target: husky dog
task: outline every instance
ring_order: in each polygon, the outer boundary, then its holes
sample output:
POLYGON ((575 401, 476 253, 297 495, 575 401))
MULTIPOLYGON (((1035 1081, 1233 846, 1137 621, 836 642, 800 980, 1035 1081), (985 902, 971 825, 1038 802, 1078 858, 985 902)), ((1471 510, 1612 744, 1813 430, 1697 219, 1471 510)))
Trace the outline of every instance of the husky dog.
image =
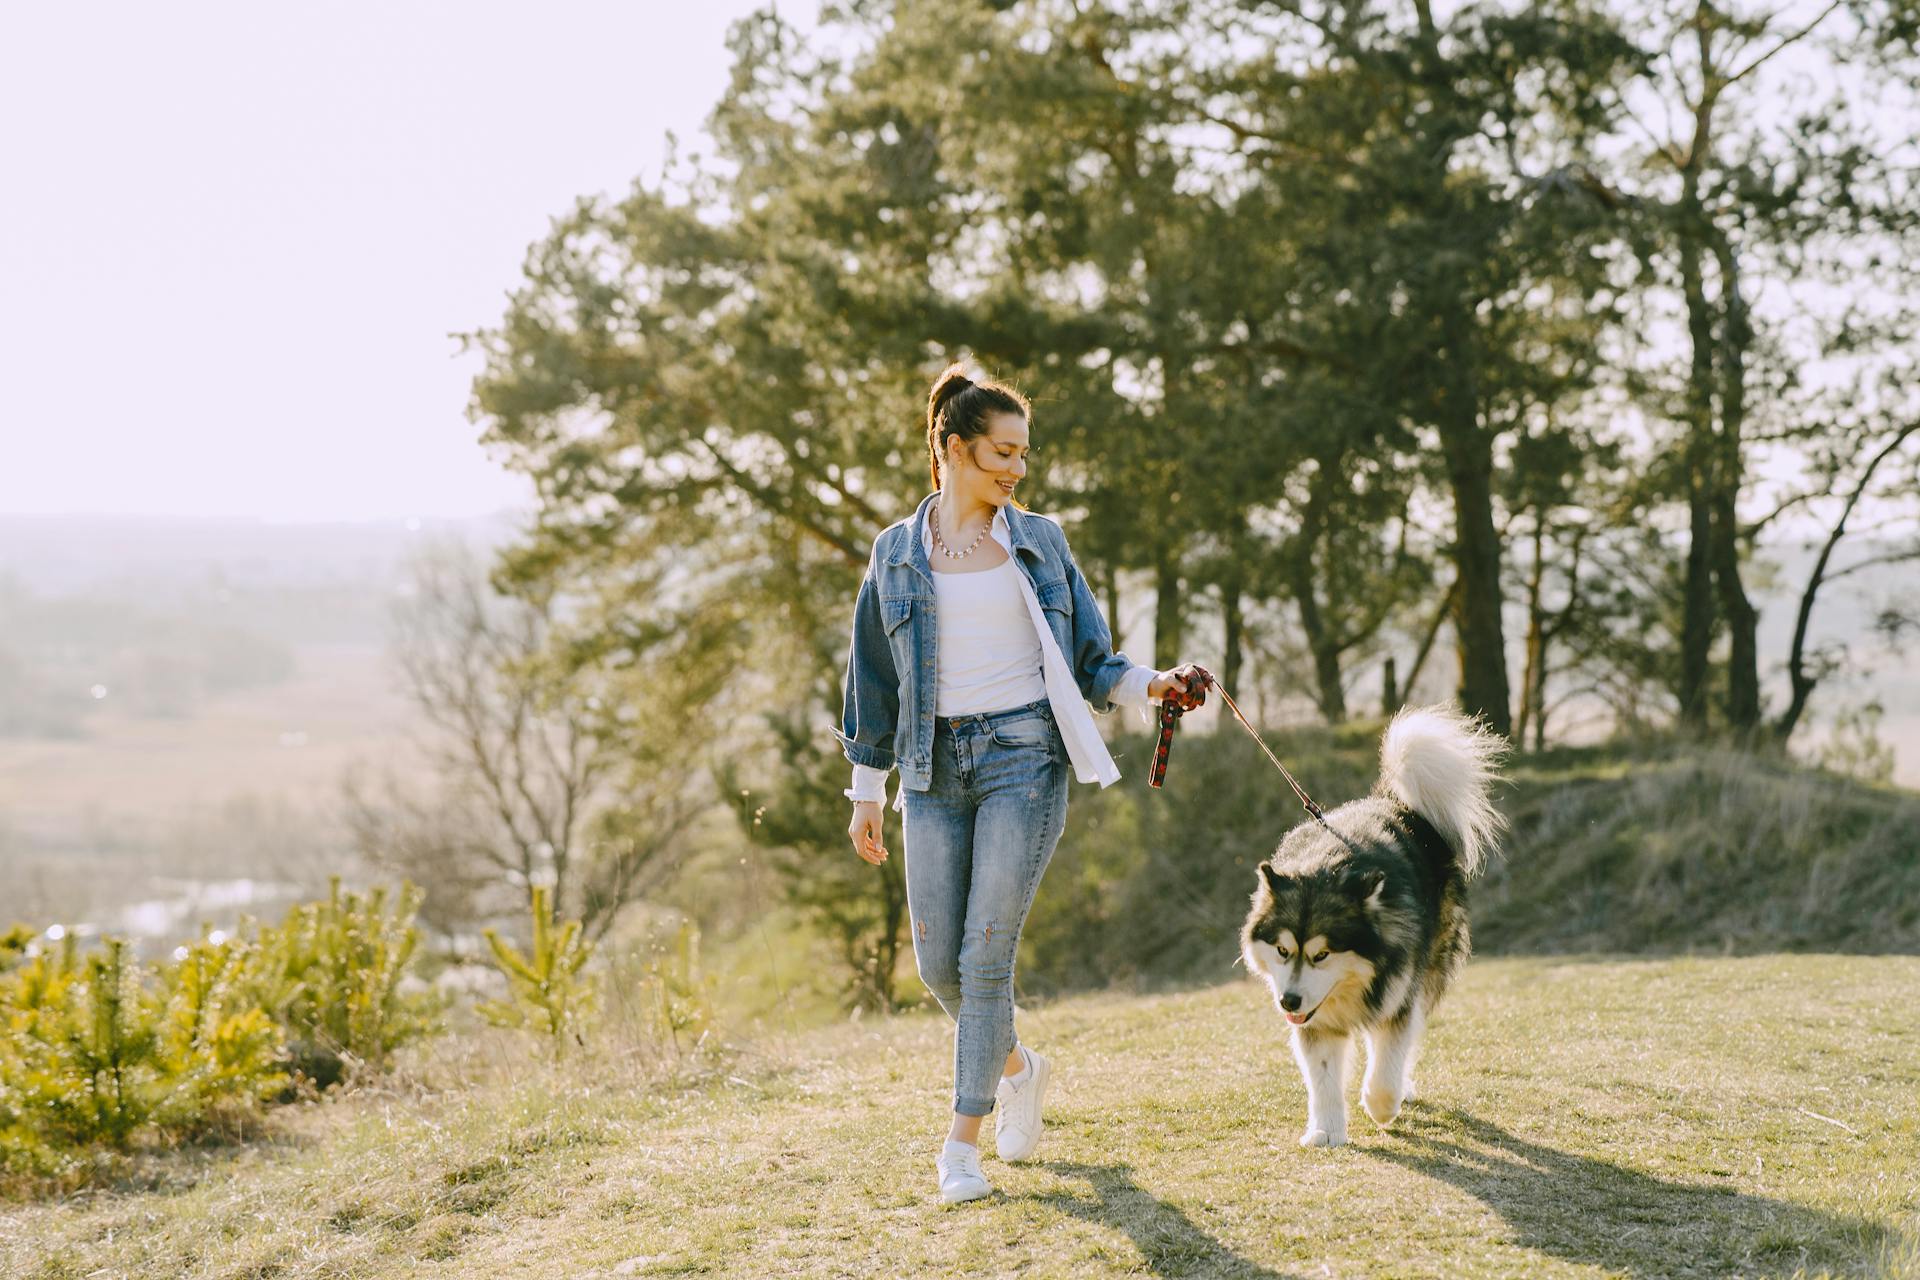
POLYGON ((1306 1080, 1309 1115, 1301 1146, 1339 1146, 1347 1140, 1346 1082, 1351 1037, 1364 1035, 1369 1052, 1361 1099, 1369 1115, 1382 1126, 1392 1121, 1413 1091, 1411 1064, 1427 1016, 1469 954, 1466 882, 1479 870, 1504 825, 1489 796, 1503 742, 1475 721, 1443 706, 1403 711, 1390 724, 1381 741, 1382 774, 1372 794, 1292 829, 1269 861, 1262 863, 1241 943, 1248 970, 1263 976, 1292 1031, 1293 1052, 1306 1080))

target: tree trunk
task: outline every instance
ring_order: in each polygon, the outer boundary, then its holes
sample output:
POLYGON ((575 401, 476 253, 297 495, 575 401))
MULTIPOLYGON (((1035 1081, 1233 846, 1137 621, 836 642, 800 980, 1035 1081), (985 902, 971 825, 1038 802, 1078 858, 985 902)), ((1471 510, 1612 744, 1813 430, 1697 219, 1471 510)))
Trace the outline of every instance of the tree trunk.
POLYGON ((1242 658, 1244 622, 1242 610, 1242 588, 1240 578, 1236 572, 1223 586, 1223 618, 1224 642, 1221 678, 1228 691, 1238 688, 1242 658))
MULTIPOLYGON (((1733 487, 1717 480, 1713 504, 1714 514, 1711 553, 1717 598, 1729 632, 1727 715, 1729 727, 1740 734, 1751 733, 1759 724, 1760 712, 1757 667, 1757 613, 1744 591, 1740 577, 1733 487)), ((1722 467, 1729 461, 1723 452, 1722 467)))
POLYGON ((1338 650, 1329 645, 1323 632, 1319 643, 1315 646, 1313 654, 1315 669, 1317 702, 1327 725, 1341 725, 1348 718, 1341 678, 1340 656, 1338 650))
POLYGON ((1163 669, 1177 665, 1180 661, 1179 654, 1183 641, 1184 606, 1179 558, 1175 551, 1163 551, 1156 566, 1156 597, 1154 651, 1156 667, 1163 669))
POLYGON ((1545 697, 1548 668, 1547 640, 1543 637, 1539 664, 1535 672, 1533 695, 1536 708, 1533 724, 1534 739, 1532 750, 1536 753, 1544 751, 1546 739, 1547 709, 1545 703, 1545 697))
POLYGON ((1309 497, 1302 514, 1301 528, 1292 541, 1286 565, 1289 588, 1294 596, 1314 666, 1316 703, 1328 725, 1343 724, 1347 714, 1341 682, 1340 659, 1342 650, 1339 637, 1332 632, 1318 601, 1315 565, 1316 554, 1325 527, 1327 506, 1330 500, 1331 462, 1321 458, 1309 483, 1309 497))
POLYGON ((1506 737, 1512 730, 1501 611, 1500 548, 1493 518, 1493 461, 1491 439, 1479 424, 1477 398, 1471 385, 1470 351, 1463 333, 1471 318, 1460 316, 1451 320, 1447 356, 1454 373, 1444 390, 1438 422, 1454 500, 1456 531, 1453 549, 1457 574, 1454 617, 1459 653, 1459 700, 1467 714, 1483 716, 1490 729, 1506 737))
POLYGON ((1300 616, 1302 628, 1314 665, 1316 702, 1326 722, 1331 725, 1343 723, 1347 715, 1341 683, 1340 654, 1335 638, 1330 635, 1313 589, 1311 559, 1308 553, 1299 551, 1289 572, 1293 593, 1300 616))
POLYGON ((1584 542, 1590 531, 1589 526, 1577 525, 1574 530, 1570 545, 1567 569, 1568 597, 1562 608, 1550 614, 1542 609, 1540 617, 1537 665, 1533 668, 1530 698, 1534 708, 1533 723, 1534 740, 1533 749, 1536 753, 1545 750, 1547 723, 1546 694, 1550 670, 1550 648, 1553 639, 1575 623, 1581 607, 1581 573, 1584 542))
POLYGON ((1680 680, 1677 690, 1681 722, 1696 729, 1704 728, 1707 720, 1707 684, 1709 656, 1716 616, 1712 577, 1712 485, 1709 474, 1713 464, 1713 380, 1712 321, 1702 284, 1697 224, 1690 220, 1681 230, 1680 261, 1693 353, 1687 396, 1688 416, 1685 455, 1686 488, 1689 514, 1689 541, 1684 578, 1680 680))
POLYGON ((1757 614, 1746 593, 1741 579, 1737 501, 1743 478, 1742 436, 1743 432, 1745 355, 1752 339, 1734 251, 1723 235, 1715 234, 1715 249, 1722 276, 1723 340, 1722 398, 1715 465, 1712 469, 1713 540, 1711 554, 1720 609, 1730 633, 1727 717, 1732 729, 1746 736, 1758 727, 1760 719, 1757 643, 1757 614))
POLYGON ((1108 622, 1116 645, 1121 643, 1121 638, 1120 596, 1117 570, 1110 561, 1103 567, 1102 578, 1107 604, 1106 609, 1108 622))
POLYGON ((1532 562, 1529 568, 1527 586, 1527 632, 1525 644, 1525 662, 1520 705, 1514 733, 1515 742, 1524 745, 1530 723, 1543 711, 1538 700, 1542 684, 1540 673, 1544 658, 1545 631, 1542 610, 1542 587, 1544 575, 1544 515, 1536 509, 1532 533, 1532 562))
POLYGON ((1449 588, 1434 612, 1421 640, 1407 674, 1398 691, 1400 702, 1395 706, 1402 705, 1411 696, 1435 644, 1442 625, 1453 612, 1453 602, 1458 590, 1457 580, 1449 588))
POLYGON ((882 894, 880 935, 875 948, 875 970, 871 979, 877 1011, 891 1013, 898 1009, 895 977, 908 915, 904 872, 892 866, 890 862, 881 867, 880 884, 882 894))
POLYGON ((1701 171, 1712 149, 1718 85, 1712 36, 1719 20, 1708 0, 1698 0, 1692 25, 1697 43, 1702 93, 1693 110, 1693 135, 1680 171, 1681 190, 1677 206, 1679 263, 1691 345, 1691 360, 1686 399, 1685 473, 1689 520, 1689 541, 1683 589, 1681 664, 1677 691, 1681 723, 1697 730, 1705 727, 1708 718, 1707 681, 1716 614, 1712 580, 1712 484, 1715 383, 1713 333, 1714 326, 1703 283, 1701 255, 1711 227, 1699 195, 1701 171))
POLYGON ((1806 639, 1816 598, 1825 580, 1833 552, 1846 533, 1852 514, 1868 490, 1875 473, 1883 462, 1901 447, 1908 438, 1920 432, 1920 421, 1900 428, 1868 462, 1823 545, 1809 576, 1798 606, 1788 665, 1791 694, 1789 704, 1772 727, 1775 739, 1783 744, 1790 739, 1819 678, 1807 669, 1806 639))

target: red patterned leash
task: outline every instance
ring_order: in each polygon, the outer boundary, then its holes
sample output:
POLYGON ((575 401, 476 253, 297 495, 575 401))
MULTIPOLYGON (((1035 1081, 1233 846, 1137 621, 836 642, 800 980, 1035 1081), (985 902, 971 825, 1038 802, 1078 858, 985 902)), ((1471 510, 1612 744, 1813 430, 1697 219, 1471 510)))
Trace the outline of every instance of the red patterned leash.
POLYGON ((1252 737, 1287 782, 1308 813, 1325 827, 1324 811, 1309 795, 1271 749, 1216 678, 1204 668, 1195 666, 1191 670, 1187 690, 1167 696, 1161 703, 1160 729, 1149 777, 1149 785, 1158 789, 1163 783, 1175 729, 1182 714, 1204 704, 1206 689, 1210 687, 1216 690, 1237 721, 1252 737))
POLYGON ((1174 733, 1183 714, 1204 704, 1206 690, 1209 686, 1218 687, 1211 673, 1197 666, 1187 668, 1186 688, 1166 695, 1161 702, 1159 733, 1149 774, 1149 787, 1158 788, 1163 784, 1174 733))

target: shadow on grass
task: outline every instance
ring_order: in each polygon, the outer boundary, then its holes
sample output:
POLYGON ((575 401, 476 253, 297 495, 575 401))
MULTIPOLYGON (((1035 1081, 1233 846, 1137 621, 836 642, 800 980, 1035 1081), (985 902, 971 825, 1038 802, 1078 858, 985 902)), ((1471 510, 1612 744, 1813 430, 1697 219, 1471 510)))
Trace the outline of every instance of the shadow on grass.
POLYGON ((1533 1143, 1469 1113, 1415 1102, 1393 1132, 1399 1143, 1357 1146, 1355 1151, 1435 1177, 1477 1198, 1509 1224, 1519 1244, 1568 1261, 1634 1277, 1709 1276, 1786 1277, 1829 1270, 1844 1274, 1869 1273, 1894 1238, 1882 1224, 1724 1188, 1669 1181, 1623 1166, 1533 1143))
POLYGON ((1066 1214, 1120 1230, 1130 1238, 1155 1277, 1237 1277, 1246 1280, 1294 1280, 1242 1256, 1195 1225, 1182 1210, 1147 1191, 1135 1181, 1131 1166, 1048 1161, 1042 1166, 1062 1177, 1085 1180, 1092 1191, 1091 1198, 1060 1190, 1027 1197, 1066 1214))
POLYGON ((67 1175, 42 1177, 23 1175, 0 1179, 0 1205, 51 1204, 76 1207, 132 1196, 179 1196, 193 1191, 210 1178, 230 1173, 236 1160, 247 1155, 267 1162, 296 1156, 318 1145, 310 1135, 265 1128, 239 1136, 210 1136, 170 1146, 153 1145, 122 1152, 103 1146, 76 1155, 75 1166, 67 1175))

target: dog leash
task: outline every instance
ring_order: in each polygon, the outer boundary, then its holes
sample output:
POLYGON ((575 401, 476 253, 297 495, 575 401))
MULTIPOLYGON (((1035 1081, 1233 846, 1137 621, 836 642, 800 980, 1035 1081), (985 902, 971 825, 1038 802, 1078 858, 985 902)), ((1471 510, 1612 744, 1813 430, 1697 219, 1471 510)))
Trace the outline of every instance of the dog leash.
POLYGON ((1247 719, 1225 688, 1209 671, 1196 665, 1191 667, 1187 688, 1162 699, 1159 734, 1148 780, 1151 787, 1160 788, 1163 783, 1175 730, 1182 715, 1204 704, 1206 690, 1210 687, 1218 691, 1224 703, 1286 781, 1309 814, 1323 826, 1327 826, 1323 810, 1308 794, 1247 719))

